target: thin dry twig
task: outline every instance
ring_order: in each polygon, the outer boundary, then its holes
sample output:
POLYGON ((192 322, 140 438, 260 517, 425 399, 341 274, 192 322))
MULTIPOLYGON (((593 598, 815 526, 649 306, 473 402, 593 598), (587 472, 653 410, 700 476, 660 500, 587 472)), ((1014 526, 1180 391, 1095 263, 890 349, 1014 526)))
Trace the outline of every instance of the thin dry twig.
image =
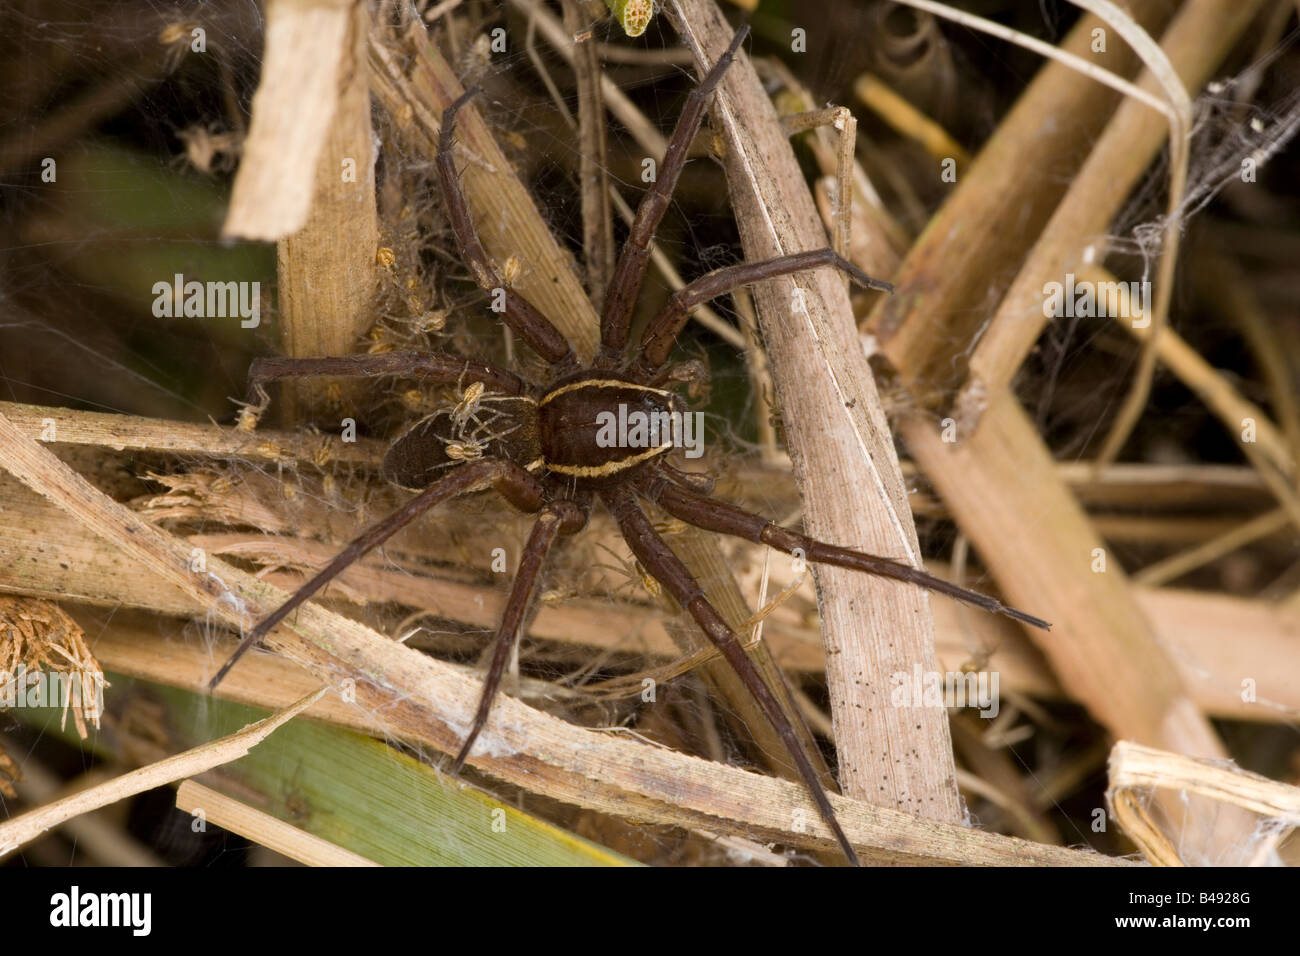
POLYGON ((0 859, 8 855, 43 833, 73 818, 142 792, 202 773, 242 757, 279 727, 323 697, 328 688, 320 687, 280 712, 248 726, 235 733, 122 775, 97 786, 63 798, 0 824, 0 859))
POLYGON ((916 141, 933 157, 941 160, 949 157, 955 161, 958 175, 968 167, 971 159, 970 154, 939 124, 918 110, 879 78, 869 73, 862 73, 854 83, 854 93, 862 103, 882 118, 900 134, 916 141))
POLYGON ((177 790, 176 803, 177 809, 191 814, 202 813, 206 822, 223 828, 308 866, 374 867, 380 864, 289 824, 279 819, 191 779, 183 781, 177 790))
MULTIPOLYGON (((573 63, 578 93, 579 180, 582 196, 582 215, 587 288, 595 307, 600 308, 614 268, 614 241, 607 176, 608 160, 600 79, 602 75, 598 55, 594 43, 575 44, 573 63)), ((564 23, 571 33, 578 33, 584 21, 578 0, 563 0, 564 23)))
POLYGON ((1133 582, 1152 587, 1164 585, 1198 568, 1213 562, 1230 553, 1278 531, 1294 520, 1285 509, 1277 508, 1264 514, 1195 547, 1175 554, 1145 567, 1133 575, 1133 582))
MULTIPOLYGON (((98 865, 126 867, 160 867, 166 865, 163 859, 120 826, 109 811, 96 811, 71 818, 61 825, 65 836, 75 843, 78 853, 83 853, 98 865)), ((102 783, 110 776, 104 768, 96 767, 66 781, 63 775, 44 765, 30 753, 24 760, 22 781, 16 785, 17 797, 30 806, 41 806, 63 797, 102 783)))

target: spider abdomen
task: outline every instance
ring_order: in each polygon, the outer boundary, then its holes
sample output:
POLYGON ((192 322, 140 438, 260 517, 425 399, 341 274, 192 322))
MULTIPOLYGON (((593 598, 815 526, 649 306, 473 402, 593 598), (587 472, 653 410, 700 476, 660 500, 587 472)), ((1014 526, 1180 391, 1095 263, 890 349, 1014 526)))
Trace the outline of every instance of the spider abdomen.
POLYGON ((421 490, 447 473, 448 469, 464 462, 484 458, 506 459, 533 473, 539 472, 544 464, 538 427, 537 402, 530 397, 488 395, 480 398, 470 406, 463 404, 434 412, 414 424, 395 440, 386 453, 381 471, 386 480, 408 489, 421 490))
POLYGON ((674 436, 678 434, 684 410, 680 399, 670 392, 629 381, 612 373, 591 371, 554 387, 538 401, 538 428, 546 469, 552 472, 594 486, 622 477, 674 447, 674 436))

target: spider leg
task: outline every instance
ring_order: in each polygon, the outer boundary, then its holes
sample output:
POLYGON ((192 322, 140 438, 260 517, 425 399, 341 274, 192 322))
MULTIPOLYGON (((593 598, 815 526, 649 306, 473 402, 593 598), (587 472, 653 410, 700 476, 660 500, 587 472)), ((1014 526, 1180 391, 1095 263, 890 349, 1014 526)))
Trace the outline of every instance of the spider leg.
POLYGON ((687 152, 702 122, 708 100, 748 32, 748 26, 742 26, 737 31, 729 47, 689 95, 668 144, 654 184, 645 194, 639 205, 626 242, 620 254, 607 294, 601 320, 601 347, 597 363, 600 367, 610 367, 620 359, 629 337, 632 312, 640 292, 649 258, 648 247, 667 208, 686 160, 687 152))
POLYGON ((449 218, 463 259, 481 288, 488 293, 501 295, 505 321, 540 356, 562 371, 578 367, 577 358, 567 340, 537 308, 503 282, 482 245, 473 222, 456 170, 453 148, 456 114, 479 91, 472 87, 455 100, 443 113, 436 163, 449 218))
POLYGON ((465 464, 435 482, 401 507, 363 532, 318 573, 301 587, 277 609, 259 622, 245 637, 209 683, 208 690, 214 690, 238 660, 295 609, 304 603, 336 576, 420 515, 440 503, 457 496, 494 487, 514 506, 525 512, 538 512, 544 505, 544 490, 537 480, 520 467, 504 460, 485 459, 465 464))
POLYGON ((522 379, 510 372, 487 363, 469 360, 452 354, 433 352, 394 351, 384 353, 326 357, 291 358, 278 356, 257 358, 252 362, 249 372, 249 389, 255 389, 271 381, 293 378, 334 377, 371 377, 385 375, 417 376, 436 384, 459 384, 464 377, 483 382, 489 392, 520 396, 528 389, 522 379))
POLYGON ((958 586, 913 567, 885 558, 825 543, 782 527, 761 516, 744 510, 724 501, 703 495, 681 485, 661 479, 644 484, 645 492, 670 514, 697 527, 765 544, 789 554, 800 548, 809 561, 837 566, 911 583, 981 608, 1045 630, 1052 626, 1046 621, 1005 605, 993 598, 958 586))
POLYGON ((819 812, 851 864, 858 865, 858 858, 842 829, 812 763, 800 744, 789 718, 730 628, 705 596, 690 572, 661 538, 629 489, 621 485, 600 493, 634 555, 690 615, 731 666, 762 709, 789 752, 819 812))
POLYGON ((651 372, 666 363, 670 351, 693 309, 713 298, 757 281, 788 275, 823 266, 832 266, 847 274, 852 281, 863 287, 892 292, 894 288, 889 283, 873 278, 829 248, 822 248, 750 263, 743 263, 718 269, 692 281, 674 294, 648 325, 641 341, 641 353, 637 363, 644 373, 651 372))
POLYGON ((493 654, 474 721, 451 767, 452 775, 459 774, 475 742, 486 723, 512 650, 519 639, 524 619, 545 560, 558 535, 575 533, 585 525, 587 514, 578 505, 566 500, 557 500, 545 506, 533 527, 525 547, 495 639, 493 654))

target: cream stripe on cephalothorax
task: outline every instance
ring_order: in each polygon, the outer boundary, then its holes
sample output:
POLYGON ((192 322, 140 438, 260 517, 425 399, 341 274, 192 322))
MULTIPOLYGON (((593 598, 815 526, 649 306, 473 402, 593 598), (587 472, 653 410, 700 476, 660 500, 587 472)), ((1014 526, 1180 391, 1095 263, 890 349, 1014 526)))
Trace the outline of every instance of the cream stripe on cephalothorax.
POLYGON ((675 411, 680 401, 673 392, 613 376, 592 375, 561 384, 544 394, 537 404, 547 470, 557 475, 583 480, 604 480, 631 471, 674 448, 671 437, 660 442, 657 432, 651 434, 653 445, 636 444, 634 450, 603 444, 599 436, 611 425, 601 420, 606 417, 619 419, 630 405, 634 415, 648 418, 675 411))
POLYGON ((609 461, 597 466, 585 465, 564 465, 547 463, 546 467, 550 471, 572 477, 589 478, 607 477, 645 462, 673 448, 672 440, 628 457, 609 461))
POLYGON ((646 392, 665 397, 672 397, 673 393, 668 391, 617 379, 586 379, 568 383, 550 391, 543 396, 538 403, 539 407, 564 394, 584 388, 615 388, 646 392))

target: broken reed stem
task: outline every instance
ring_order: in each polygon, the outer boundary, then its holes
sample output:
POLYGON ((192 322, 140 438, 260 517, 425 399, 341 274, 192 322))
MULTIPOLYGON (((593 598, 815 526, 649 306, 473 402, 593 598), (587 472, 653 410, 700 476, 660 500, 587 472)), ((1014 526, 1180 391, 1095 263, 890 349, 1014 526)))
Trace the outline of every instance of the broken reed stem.
POLYGON ((241 731, 118 776, 102 784, 65 797, 0 824, 0 859, 47 831, 71 819, 134 795, 196 775, 241 758, 276 729, 320 699, 328 688, 319 687, 280 712, 246 727, 241 731))
POLYGON ((1163 751, 1128 741, 1118 741, 1112 749, 1109 761, 1110 790, 1152 788, 1184 790, 1231 803, 1250 811, 1295 826, 1300 826, 1300 788, 1239 768, 1230 761, 1216 761, 1163 751))
MULTIPOLYGON (((162 858, 123 829, 109 814, 93 812, 71 818, 61 824, 65 837, 75 842, 78 854, 84 854, 92 865, 122 867, 161 867, 167 865, 162 858)), ((28 806, 42 806, 68 795, 80 792, 105 781, 109 776, 102 765, 68 779, 42 764, 31 752, 23 761, 21 780, 16 783, 18 798, 28 806)))
MULTIPOLYGON (((841 253, 855 262, 872 262, 869 274, 882 277, 892 277, 897 267, 901 251, 911 243, 911 237, 885 206, 873 184, 856 157, 856 118, 846 107, 836 107, 833 111, 853 118, 842 125, 846 128, 833 132, 824 126, 816 128, 805 141, 811 149, 823 177, 834 177, 837 196, 833 201, 827 188, 823 218, 830 230, 844 212, 848 213, 847 253, 841 253), (841 174, 843 169, 849 170, 847 200, 841 174), (850 125, 854 128, 852 138, 848 134, 850 125)), ((769 75, 785 89, 774 97, 784 125, 789 114, 787 107, 806 114, 815 112, 816 100, 784 63, 776 58, 755 63, 766 83, 769 75)))
POLYGON ((1128 790, 1121 790, 1113 795, 1109 801, 1112 815, 1152 865, 1162 867, 1181 867, 1186 866, 1175 848, 1136 793, 1128 790))
MULTIPOLYGON (((331 127, 341 96, 341 82, 351 48, 347 40, 363 12, 345 0, 327 0, 309 5, 288 0, 272 0, 267 5, 262 76, 252 102, 252 117, 223 230, 223 237, 277 241, 298 231, 306 224, 317 190, 319 160, 326 150, 331 127)), ((368 143, 357 157, 358 168, 370 153, 368 143)))
MULTIPOLYGON (((280 346, 283 354, 295 357, 349 355, 373 321, 371 310, 378 276, 377 260, 379 229, 375 189, 375 137, 371 124, 369 68, 365 50, 372 27, 368 6, 359 3, 350 8, 334 85, 336 102, 312 176, 316 186, 304 227, 278 239, 277 258, 280 346)), ((280 412, 289 423, 310 416, 308 412, 345 409, 350 398, 361 392, 360 382, 287 381, 280 390, 285 402, 280 412)), ((291 153, 298 144, 282 139, 278 148, 291 153)), ((283 79, 263 73, 262 85, 283 79)), ((315 55, 315 50, 303 49, 302 54, 315 55)), ((240 170, 251 160, 246 156, 240 170)))
POLYGON ((832 124, 838 131, 837 169, 835 174, 836 192, 835 212, 836 222, 834 250, 843 257, 851 255, 853 175, 855 168, 855 148, 858 127, 856 118, 847 108, 839 107, 834 110, 832 124))
POLYGON ((25 674, 46 671, 63 673, 67 681, 64 691, 52 693, 61 699, 60 729, 66 728, 68 712, 72 712, 78 737, 84 741, 88 735, 87 721, 99 730, 103 709, 103 695, 106 684, 102 669, 87 645, 84 632, 62 607, 52 601, 0 594, 0 701, 7 699, 11 702, 26 695, 25 674))
MULTIPOLYGON (((1190 862, 1217 865, 1259 865, 1266 862, 1267 853, 1300 823, 1300 789, 1241 769, 1229 761, 1201 759, 1120 740, 1114 745, 1109 760, 1109 784, 1106 796, 1118 821, 1155 865, 1180 866, 1190 862), (1244 841, 1217 858, 1185 860, 1173 847, 1183 844, 1180 833, 1170 837, 1145 808, 1152 795, 1161 791, 1189 794, 1231 805, 1276 822, 1278 828, 1271 838, 1262 835, 1257 841, 1244 841)), ((1169 826, 1179 826, 1179 816, 1175 816, 1169 826)))
POLYGON ((374 439, 359 438, 354 442, 343 442, 334 436, 269 430, 245 431, 214 425, 201 425, 170 420, 5 402, 0 402, 0 411, 27 437, 52 443, 94 446, 113 449, 283 463, 298 462, 332 462, 378 470, 387 444, 374 439))
POLYGON ((833 237, 832 248, 838 255, 849 257, 851 244, 852 204, 854 153, 857 131, 857 120, 847 108, 834 106, 780 116, 781 126, 788 138, 802 133, 829 127, 837 131, 835 152, 836 158, 833 177, 835 184, 834 211, 831 230, 833 237))

